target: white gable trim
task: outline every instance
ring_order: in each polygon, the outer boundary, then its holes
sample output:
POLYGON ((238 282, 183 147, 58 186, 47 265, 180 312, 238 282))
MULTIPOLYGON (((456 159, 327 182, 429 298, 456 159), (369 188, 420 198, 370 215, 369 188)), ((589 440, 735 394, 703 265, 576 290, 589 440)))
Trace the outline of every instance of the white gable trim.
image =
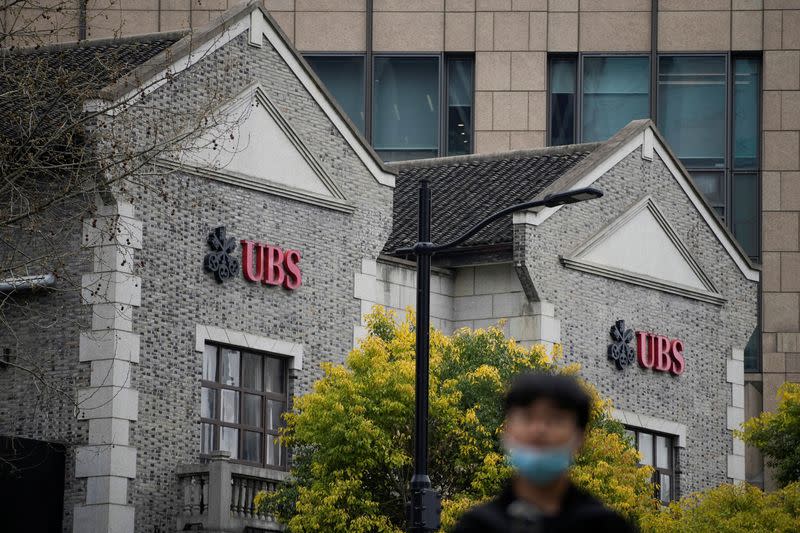
POLYGON ((332 196, 327 196, 315 192, 270 180, 266 178, 258 178, 221 167, 214 168, 158 157, 157 164, 168 168, 235 185, 308 203, 335 210, 351 213, 355 210, 354 205, 349 202, 334 181, 266 94, 262 86, 256 83, 246 89, 230 103, 218 111, 219 115, 226 117, 233 113, 233 109, 245 101, 256 100, 270 116, 332 196))
POLYGON ((112 102, 99 99, 86 101, 83 109, 88 112, 104 112, 111 115, 115 115, 123 111, 131 104, 160 87, 175 75, 183 71, 223 46, 245 31, 249 30, 248 41, 250 45, 259 47, 263 45, 262 36, 265 36, 336 128, 378 183, 394 188, 396 179, 395 175, 384 170, 380 163, 376 161, 371 152, 365 148, 319 87, 315 83, 259 7, 254 7, 249 17, 245 17, 217 36, 180 58, 138 87, 112 102))
POLYGON ((651 196, 645 196, 624 213, 601 230, 567 256, 560 259, 566 267, 679 295, 719 305, 723 304, 726 300, 718 291, 712 282, 692 256, 688 248, 663 215, 651 196), (669 239, 677 249, 680 255, 705 288, 704 290, 684 284, 608 265, 601 264, 585 259, 585 255, 602 243, 617 230, 626 224, 643 210, 648 210, 669 239))
POLYGON ((741 256, 736 247, 720 227, 720 223, 716 216, 707 206, 695 191, 686 178, 679 170, 661 143, 657 142, 654 147, 659 156, 665 164, 709 227, 739 268, 743 274, 748 280, 758 282, 760 278, 760 273, 758 270, 751 268, 741 256))
MULTIPOLYGON (((715 215, 698 194, 678 168, 666 149, 650 128, 646 128, 641 134, 633 136, 630 140, 596 166, 576 183, 572 188, 577 189, 591 186, 609 170, 637 148, 645 145, 648 132, 653 136, 653 149, 660 157, 717 239, 740 270, 747 280, 757 282, 760 278, 760 272, 750 266, 740 253, 736 245, 732 242, 715 215)), ((529 211, 513 214, 513 224, 527 224, 537 226, 546 220, 563 206, 552 208, 545 208, 538 211, 529 211)))
MULTIPOLYGON (((326 115, 364 164, 376 180, 383 185, 390 187, 395 187, 395 175, 383 170, 371 154, 361 143, 310 76, 304 67, 269 22, 260 10, 254 10, 251 14, 251 28, 261 29, 262 33, 283 59, 301 83, 312 96, 326 115), (263 22, 254 22, 260 17, 263 22)), ((261 46, 261 40, 256 38, 251 29, 250 43, 261 46)))
MULTIPOLYGON (((642 136, 635 136, 615 152, 593 168, 574 185, 572 189, 586 188, 590 186, 628 155, 635 149, 642 144, 642 136)), ((513 214, 513 224, 525 224, 538 226, 563 207, 563 206, 547 207, 519 212, 513 214)))

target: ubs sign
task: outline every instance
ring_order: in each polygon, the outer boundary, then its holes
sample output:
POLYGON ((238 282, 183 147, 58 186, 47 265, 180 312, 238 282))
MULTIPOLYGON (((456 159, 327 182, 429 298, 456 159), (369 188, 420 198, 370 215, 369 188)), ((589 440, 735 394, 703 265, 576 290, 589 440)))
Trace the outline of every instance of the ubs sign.
MULTIPOLYGON (((241 263, 243 277, 249 282, 260 282, 266 285, 281 286, 290 290, 296 290, 302 283, 302 274, 298 264, 301 258, 301 251, 290 249, 285 250, 273 245, 247 240, 240 240, 242 248, 241 263)), ((238 259, 233 255, 236 247, 236 240, 226 235, 225 227, 217 227, 209 236, 207 241, 211 250, 204 258, 204 268, 214 274, 216 280, 220 283, 238 274, 240 263, 238 259)))
POLYGON ((685 369, 684 344, 681 339, 671 339, 665 336, 643 331, 635 331, 626 327, 624 320, 617 320, 609 332, 613 342, 608 346, 608 356, 621 371, 625 366, 633 365, 634 358, 641 368, 662 372, 669 372, 675 375, 681 375, 685 369), (635 339, 635 349, 630 343, 635 339))

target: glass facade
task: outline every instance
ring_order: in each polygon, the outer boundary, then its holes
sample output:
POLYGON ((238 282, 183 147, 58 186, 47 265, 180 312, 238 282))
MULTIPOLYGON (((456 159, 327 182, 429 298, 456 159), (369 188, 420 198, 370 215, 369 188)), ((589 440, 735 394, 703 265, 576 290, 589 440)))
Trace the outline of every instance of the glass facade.
POLYGON ((434 57, 376 57, 374 65, 372 123, 372 145, 383 159, 388 161, 434 157, 438 154, 439 144, 439 60, 434 57))
POLYGON ((582 96, 581 129, 583 142, 593 142, 606 140, 634 119, 648 118, 649 114, 649 57, 584 57, 582 68, 582 96))
POLYGON ((724 54, 662 54, 657 60, 657 95, 650 95, 650 66, 648 57, 631 55, 551 55, 549 62, 549 141, 553 145, 606 140, 633 119, 649 117, 650 99, 655 97, 658 126, 672 148, 692 175, 696 185, 722 220, 727 224, 747 254, 756 262, 760 259, 759 175, 760 87, 761 58, 724 54))
POLYGON ((365 133, 365 68, 363 56, 308 56, 306 58, 318 76, 325 84, 328 90, 361 133, 365 133))
POLYGON ((354 123, 385 161, 393 161, 473 153, 474 58, 470 56, 443 54, 431 55, 379 55, 374 56, 372 65, 365 65, 365 55, 311 55, 306 58, 319 77, 354 123))

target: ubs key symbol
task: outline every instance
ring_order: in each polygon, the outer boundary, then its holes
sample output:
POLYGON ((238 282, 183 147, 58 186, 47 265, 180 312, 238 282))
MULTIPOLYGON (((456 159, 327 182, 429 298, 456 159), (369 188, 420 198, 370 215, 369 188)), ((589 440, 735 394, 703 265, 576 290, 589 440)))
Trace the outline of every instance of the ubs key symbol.
POLYGON ((614 361, 618 369, 622 370, 626 366, 631 366, 636 358, 635 350, 630 344, 634 337, 634 331, 626 328, 624 320, 617 320, 610 330, 610 335, 613 342, 608 347, 608 358, 614 361))

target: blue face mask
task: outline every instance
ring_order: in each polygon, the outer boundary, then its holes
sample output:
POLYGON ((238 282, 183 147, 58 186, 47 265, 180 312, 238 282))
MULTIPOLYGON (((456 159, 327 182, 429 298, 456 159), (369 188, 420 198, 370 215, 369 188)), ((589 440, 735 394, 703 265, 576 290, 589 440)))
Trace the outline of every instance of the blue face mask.
POLYGON ((572 446, 568 444, 564 446, 545 449, 516 445, 506 446, 506 459, 521 477, 536 485, 546 485, 554 481, 568 469, 572 462, 572 446))

